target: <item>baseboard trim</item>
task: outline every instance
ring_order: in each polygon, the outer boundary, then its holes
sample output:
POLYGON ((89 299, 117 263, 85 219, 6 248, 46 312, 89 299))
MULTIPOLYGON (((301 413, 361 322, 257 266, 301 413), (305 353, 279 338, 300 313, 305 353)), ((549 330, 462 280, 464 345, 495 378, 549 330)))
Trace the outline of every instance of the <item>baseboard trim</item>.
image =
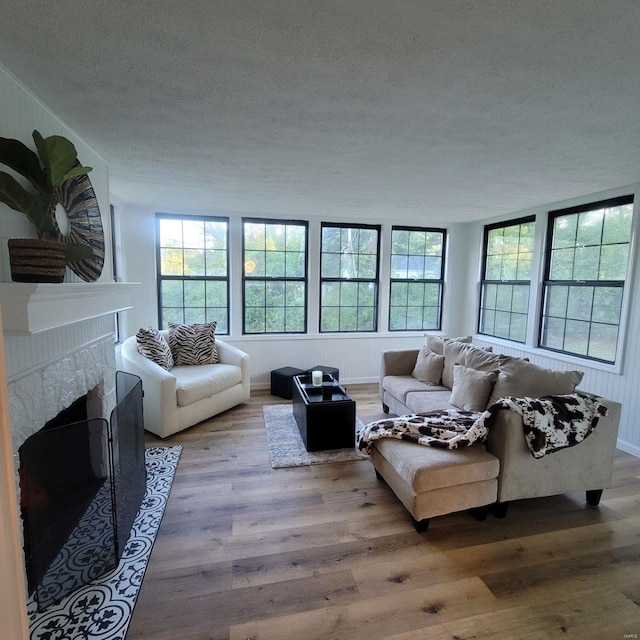
POLYGON ((622 440, 618 439, 617 442, 617 448, 637 458, 640 458, 640 447, 633 445, 622 440))

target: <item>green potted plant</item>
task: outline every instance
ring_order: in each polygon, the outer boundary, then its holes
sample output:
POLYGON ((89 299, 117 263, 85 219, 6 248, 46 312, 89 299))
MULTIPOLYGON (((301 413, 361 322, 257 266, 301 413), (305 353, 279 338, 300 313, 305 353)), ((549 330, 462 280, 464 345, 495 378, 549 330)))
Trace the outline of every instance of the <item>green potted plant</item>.
POLYGON ((64 241, 55 219, 56 208, 60 203, 61 190, 67 181, 91 171, 91 167, 82 166, 78 160, 75 145, 65 137, 55 135, 44 138, 34 129, 33 136, 37 154, 20 141, 0 137, 0 162, 28 181, 31 188, 26 188, 9 173, 0 170, 0 201, 26 216, 34 227, 38 239, 9 239, 9 254, 13 281, 46 282, 62 282, 66 265, 92 257, 93 251, 89 245, 64 241))

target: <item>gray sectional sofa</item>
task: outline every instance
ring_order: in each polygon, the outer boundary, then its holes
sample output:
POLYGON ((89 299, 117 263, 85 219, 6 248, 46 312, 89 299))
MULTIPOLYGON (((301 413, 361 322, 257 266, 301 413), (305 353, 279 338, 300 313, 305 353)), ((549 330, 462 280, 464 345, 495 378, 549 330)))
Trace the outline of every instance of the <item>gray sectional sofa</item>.
MULTIPOLYGON (((424 531, 431 517, 457 511, 493 505, 495 514, 505 515, 508 501, 581 491, 585 491, 589 505, 597 505, 603 490, 609 486, 611 481, 621 407, 617 402, 601 397, 600 401, 607 409, 607 416, 600 419, 595 430, 578 444, 535 459, 526 444, 522 416, 505 408, 497 411, 485 444, 451 450, 439 449, 385 437, 373 443, 370 456, 378 476, 386 481, 411 514, 417 529, 424 531)), ((579 371, 553 371, 539 367, 525 360, 490 352, 472 345, 470 338, 449 339, 436 336, 425 336, 425 345, 420 349, 388 350, 381 353, 380 394, 384 412, 402 415, 454 408, 481 412, 502 397, 540 397, 549 395, 572 394, 584 375, 579 371)))

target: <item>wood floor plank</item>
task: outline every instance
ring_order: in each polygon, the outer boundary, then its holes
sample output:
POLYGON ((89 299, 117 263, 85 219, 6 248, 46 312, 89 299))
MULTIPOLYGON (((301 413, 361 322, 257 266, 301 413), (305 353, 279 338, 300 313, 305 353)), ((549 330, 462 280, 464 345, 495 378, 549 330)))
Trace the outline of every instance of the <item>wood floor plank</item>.
MULTIPOLYGON (((597 640, 640 634, 640 459, 617 451, 612 487, 606 491, 598 508, 586 506, 583 492, 512 503, 504 520, 490 515, 484 523, 463 512, 432 519, 427 533, 417 534, 405 509, 385 483, 377 480, 369 461, 271 469, 262 406, 288 402, 257 390, 246 403, 165 440, 146 435, 147 446, 183 445, 181 459, 126 640, 377 640, 444 640, 480 638, 491 640, 575 638, 597 640)), ((361 420, 382 419, 377 385, 349 385, 361 420)))

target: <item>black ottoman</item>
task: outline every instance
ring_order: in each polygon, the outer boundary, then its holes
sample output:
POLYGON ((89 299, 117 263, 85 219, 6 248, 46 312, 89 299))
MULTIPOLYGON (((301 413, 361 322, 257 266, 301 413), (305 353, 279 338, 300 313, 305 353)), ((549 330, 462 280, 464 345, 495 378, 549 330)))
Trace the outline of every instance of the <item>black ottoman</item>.
POLYGON ((287 399, 292 399, 292 390, 293 376, 305 373, 304 370, 294 367, 283 367, 272 371, 271 372, 271 394, 287 399))
POLYGON ((337 381, 339 381, 339 369, 334 367, 327 366, 321 365, 317 365, 305 371, 310 374, 314 370, 322 371, 325 374, 329 374, 337 381))

